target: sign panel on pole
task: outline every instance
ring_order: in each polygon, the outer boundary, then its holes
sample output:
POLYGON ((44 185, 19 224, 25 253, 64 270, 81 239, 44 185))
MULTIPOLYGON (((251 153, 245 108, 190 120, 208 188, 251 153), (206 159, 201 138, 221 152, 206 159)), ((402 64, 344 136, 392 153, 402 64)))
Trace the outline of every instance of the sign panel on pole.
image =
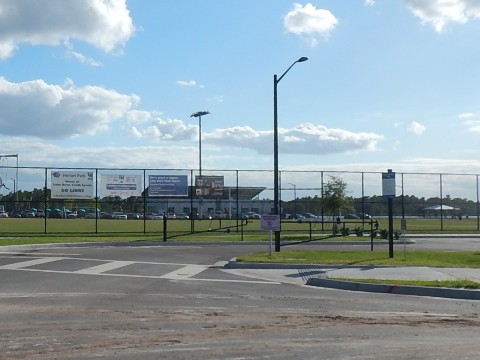
POLYGON ((394 198, 396 193, 395 176, 395 172, 390 171, 389 169, 387 173, 382 173, 382 193, 384 198, 394 198))
POLYGON ((60 199, 92 199, 94 196, 94 188, 93 171, 51 171, 51 198, 60 199))
POLYGON ((260 222, 261 226, 261 230, 280 231, 280 215, 261 215, 261 219, 260 222))

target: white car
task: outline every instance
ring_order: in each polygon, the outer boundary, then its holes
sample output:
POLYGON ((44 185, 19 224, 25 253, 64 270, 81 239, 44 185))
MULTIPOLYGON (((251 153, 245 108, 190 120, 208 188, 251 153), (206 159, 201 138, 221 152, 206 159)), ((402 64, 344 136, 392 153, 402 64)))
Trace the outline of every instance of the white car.
POLYGON ((4 211, 0 211, 0 218, 8 218, 8 213, 4 211))
POLYGON ((121 212, 112 212, 111 215, 112 219, 127 220, 127 215, 121 212))

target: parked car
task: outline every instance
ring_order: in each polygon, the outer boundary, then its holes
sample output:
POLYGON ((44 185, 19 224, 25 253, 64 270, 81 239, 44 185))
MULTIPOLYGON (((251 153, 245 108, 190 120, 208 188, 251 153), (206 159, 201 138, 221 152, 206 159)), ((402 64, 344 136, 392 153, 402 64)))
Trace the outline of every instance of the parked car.
POLYGON ((18 210, 14 210, 11 215, 11 217, 17 218, 21 218, 21 211, 18 210))
POLYGON ((43 210, 37 210, 36 216, 39 218, 45 218, 46 214, 45 216, 45 211, 43 210))
POLYGON ((84 218, 87 219, 95 219, 96 217, 96 216, 95 212, 88 212, 84 214, 84 218))
POLYGON ((174 213, 168 213, 167 216, 168 219, 176 219, 176 214, 174 213))
POLYGON ((0 218, 8 218, 8 213, 4 211, 0 211, 0 218))
POLYGON ((122 212, 112 212, 111 214, 111 218, 113 219, 122 220, 127 220, 127 215, 122 212))
POLYGON ((128 213, 127 214, 126 213, 127 219, 131 219, 138 220, 144 217, 140 215, 142 214, 136 213, 128 213))
POLYGON ((150 214, 147 214, 147 219, 152 220, 162 220, 163 218, 163 214, 152 213, 148 213, 150 214))
POLYGON ((188 219, 190 218, 188 214, 184 213, 180 213, 176 215, 176 218, 179 219, 188 219))
POLYGON ((372 219, 371 215, 364 213, 357 213, 356 215, 361 219, 372 219))
POLYGON ((100 212, 99 214, 99 218, 102 219, 112 219, 112 215, 109 213, 104 212, 100 212))
POLYGON ((315 215, 311 213, 305 213, 301 215, 298 217, 298 221, 299 223, 306 222, 316 222, 318 219, 319 218, 315 215))
POLYGON ((67 210, 66 212, 65 210, 65 217, 68 219, 75 219, 79 216, 78 215, 76 211, 71 211, 67 210))
POLYGON ((22 210, 21 217, 24 218, 34 218, 35 216, 35 212, 32 210, 24 210, 23 212, 22 210))
POLYGON ((242 214, 242 218, 245 219, 260 219, 261 217, 262 216, 257 213, 253 212, 246 212, 242 214))
POLYGON ((358 215, 354 214, 346 214, 345 216, 344 214, 344 219, 360 219, 360 217, 358 215))
POLYGON ((225 219, 226 217, 226 215, 221 211, 215 211, 214 216, 212 216, 216 219, 225 219))

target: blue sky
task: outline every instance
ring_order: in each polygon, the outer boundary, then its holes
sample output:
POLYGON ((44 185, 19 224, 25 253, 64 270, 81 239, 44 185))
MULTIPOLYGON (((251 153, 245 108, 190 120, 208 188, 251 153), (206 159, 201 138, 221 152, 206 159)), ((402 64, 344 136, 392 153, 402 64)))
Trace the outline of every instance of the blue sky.
POLYGON ((278 85, 280 170, 337 170, 419 172, 480 173, 480 69, 479 65, 480 0, 390 0, 386 1, 344 0, 340 1, 230 0, 78 0, 62 1, 40 0, 0 0, 0 154, 19 154, 20 166, 148 168, 198 168, 198 121, 189 115, 203 109, 211 113, 202 119, 202 169, 273 169, 273 74, 281 75, 300 56, 310 57, 308 61, 296 64, 278 85))

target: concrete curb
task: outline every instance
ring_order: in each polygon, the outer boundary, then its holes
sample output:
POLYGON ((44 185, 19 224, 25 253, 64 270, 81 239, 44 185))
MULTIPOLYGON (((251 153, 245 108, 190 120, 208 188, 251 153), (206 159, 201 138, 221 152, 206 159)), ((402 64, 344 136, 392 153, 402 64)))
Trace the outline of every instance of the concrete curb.
POLYGON ((341 280, 314 278, 310 278, 306 284, 312 286, 331 288, 352 291, 357 291, 383 293, 402 295, 409 295, 457 299, 470 300, 480 300, 480 291, 476 290, 426 287, 399 285, 377 284, 341 280))
MULTIPOLYGON (((426 287, 402 285, 384 284, 376 284, 364 282, 358 282, 345 280, 341 280, 313 277, 306 280, 306 285, 350 291, 355 291, 381 293, 401 295, 408 295, 468 300, 480 300, 480 290, 458 289, 434 287, 426 287)), ((238 263, 235 258, 227 262, 224 266, 225 269, 289 269, 293 270, 297 269, 319 269, 338 268, 338 266, 314 264, 307 264, 303 265, 297 264, 256 263, 238 263)))

